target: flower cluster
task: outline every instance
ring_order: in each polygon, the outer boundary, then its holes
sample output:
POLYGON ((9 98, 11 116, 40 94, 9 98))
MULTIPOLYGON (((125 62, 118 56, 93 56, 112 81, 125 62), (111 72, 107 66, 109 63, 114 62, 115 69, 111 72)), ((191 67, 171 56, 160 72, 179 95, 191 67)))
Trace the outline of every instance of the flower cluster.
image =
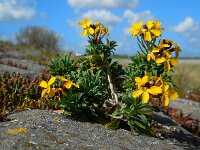
POLYGON ((175 66, 174 67, 178 64, 178 58, 180 50, 180 48, 178 44, 170 40, 166 39, 161 39, 159 45, 156 45, 152 50, 152 51, 147 54, 147 61, 153 60, 154 61, 158 64, 163 64, 164 62, 164 70, 168 72, 171 70, 171 66, 175 66), (174 58, 172 54, 174 51, 175 53, 174 58))
POLYGON ((171 71, 173 66, 174 68, 178 63, 179 52, 181 51, 179 45, 176 43, 168 39, 160 39, 157 45, 156 41, 158 37, 160 37, 164 28, 160 27, 161 23, 162 22, 156 21, 151 21, 153 20, 149 21, 145 24, 142 22, 136 23, 131 26, 130 31, 131 32, 133 37, 137 36, 138 43, 141 50, 144 55, 142 56, 140 52, 139 54, 139 58, 140 57, 146 56, 146 60, 143 60, 146 62, 142 62, 140 63, 145 63, 146 68, 141 68, 143 72, 150 71, 149 73, 151 77, 146 76, 136 77, 135 80, 138 89, 133 92, 133 98, 139 97, 141 94, 141 98, 143 103, 147 103, 151 97, 158 97, 160 96, 161 101, 164 106, 168 106, 169 104, 169 98, 173 99, 177 99, 178 97, 178 93, 172 90, 173 84, 169 86, 168 82, 165 82, 163 76, 165 76, 165 80, 167 79, 169 82, 173 83, 170 77, 165 73, 171 71))
POLYGON ((43 80, 41 81, 39 86, 43 87, 44 89, 42 90, 41 97, 42 97, 46 94, 48 94, 51 99, 54 95, 55 97, 55 93, 58 92, 58 96, 59 100, 61 97, 60 90, 62 94, 64 97, 67 93, 66 94, 66 89, 70 89, 73 86, 77 88, 79 88, 79 85, 78 85, 74 83, 68 79, 65 79, 65 78, 61 76, 58 78, 60 81, 60 83, 55 86, 51 88, 51 85, 56 81, 56 77, 52 76, 48 82, 47 82, 43 80))
POLYGON ((160 27, 161 23, 162 22, 156 21, 149 21, 145 24, 142 22, 137 23, 132 25, 132 26, 129 31, 131 32, 133 37, 135 36, 139 36, 138 35, 142 37, 147 41, 151 41, 151 40, 156 38, 157 37, 161 36, 161 31, 165 29, 160 27))
POLYGON ((109 36, 108 29, 108 28, 104 26, 104 25, 99 22, 92 23, 92 21, 87 18, 86 18, 82 21, 84 22, 79 22, 79 24, 83 29, 82 36, 89 36, 87 35, 95 36, 97 38, 102 38, 104 35, 109 36))
POLYGON ((138 88, 138 90, 134 91, 132 96, 135 98, 140 97, 138 96, 142 95, 142 101, 143 103, 147 103, 149 100, 151 95, 152 96, 157 96, 161 95, 161 99, 162 103, 164 106, 168 106, 169 104, 169 98, 176 100, 178 97, 178 93, 169 88, 169 85, 165 82, 159 77, 154 76, 148 77, 150 76, 145 76, 141 78, 136 76, 135 81, 138 88))

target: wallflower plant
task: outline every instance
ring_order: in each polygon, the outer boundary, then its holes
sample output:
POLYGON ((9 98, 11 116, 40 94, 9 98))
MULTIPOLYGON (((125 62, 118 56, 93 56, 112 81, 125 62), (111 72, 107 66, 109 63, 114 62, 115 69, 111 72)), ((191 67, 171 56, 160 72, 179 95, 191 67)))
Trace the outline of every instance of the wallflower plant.
POLYGON ((95 121, 104 124, 106 128, 110 128, 115 129, 125 125, 133 134, 136 132, 143 132, 151 134, 151 115, 156 109, 151 103, 152 99, 156 99, 163 106, 169 106, 169 99, 177 99, 178 95, 175 89, 169 73, 177 65, 180 48, 178 44, 168 39, 158 39, 161 37, 164 30, 161 26, 161 22, 155 20, 151 20, 146 23, 140 22, 133 24, 129 31, 132 33, 132 36, 137 38, 138 45, 140 49, 136 56, 131 58, 132 61, 126 69, 116 62, 112 62, 112 56, 118 43, 109 39, 109 33, 108 28, 99 22, 92 22, 89 18, 85 18, 82 22, 79 22, 80 27, 83 29, 82 36, 89 38, 85 49, 85 53, 81 56, 76 61, 70 57, 72 55, 65 56, 52 61, 49 66, 52 77, 48 82, 44 81, 41 81, 40 86, 43 88, 41 96, 48 94, 49 96, 59 108, 64 108, 66 114, 91 121, 95 121))

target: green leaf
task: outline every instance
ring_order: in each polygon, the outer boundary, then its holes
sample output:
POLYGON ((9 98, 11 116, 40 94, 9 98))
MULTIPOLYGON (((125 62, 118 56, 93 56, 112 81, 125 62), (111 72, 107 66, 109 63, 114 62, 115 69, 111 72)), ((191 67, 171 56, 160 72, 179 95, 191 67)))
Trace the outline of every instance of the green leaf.
POLYGON ((141 114, 142 115, 138 115, 142 121, 146 124, 148 124, 148 120, 147 120, 146 116, 141 114))
POLYGON ((143 129, 146 129, 146 127, 142 124, 139 122, 135 120, 134 123, 136 125, 143 129))
POLYGON ((115 119, 115 120, 111 122, 106 124, 105 127, 105 128, 110 129, 117 129, 119 127, 120 119, 115 119))

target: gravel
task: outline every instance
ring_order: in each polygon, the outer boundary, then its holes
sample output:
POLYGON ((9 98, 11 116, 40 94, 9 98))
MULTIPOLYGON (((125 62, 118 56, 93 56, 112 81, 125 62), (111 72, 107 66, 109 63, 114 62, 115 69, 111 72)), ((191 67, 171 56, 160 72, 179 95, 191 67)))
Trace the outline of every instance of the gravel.
MULTIPOLYGON (((81 122, 77 120, 67 117, 61 114, 54 113, 50 111, 44 110, 25 110, 27 111, 18 112, 8 115, 7 117, 11 121, 0 122, 0 150, 26 150, 33 149, 31 150, 39 149, 44 150, 42 149, 69 150, 73 149, 88 150, 152 150, 156 150, 160 149, 167 150, 177 149, 175 150, 194 149, 200 149, 199 141, 190 134, 181 128, 177 127, 177 129, 170 133, 168 139, 161 139, 148 136, 142 134, 135 136, 131 135, 129 131, 123 129, 113 130, 104 129, 103 125, 87 122, 81 122), (26 132, 13 135, 6 133, 10 129, 23 128, 21 127, 29 128, 26 132)), ((161 124, 170 123, 169 118, 164 117, 159 115, 154 116, 161 124)), ((171 121, 172 125, 168 124, 168 126, 176 126, 176 124, 171 121)))

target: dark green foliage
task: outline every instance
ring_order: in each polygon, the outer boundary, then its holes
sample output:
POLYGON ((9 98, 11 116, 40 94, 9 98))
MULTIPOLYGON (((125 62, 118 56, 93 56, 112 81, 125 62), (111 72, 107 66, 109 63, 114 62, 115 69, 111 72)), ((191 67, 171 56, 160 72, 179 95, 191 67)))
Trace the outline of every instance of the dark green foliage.
POLYGON ((153 113, 154 107, 153 107, 148 104, 146 104, 142 103, 140 99, 133 99, 132 97, 126 96, 121 100, 128 105, 125 106, 120 109, 115 110, 112 115, 113 118, 115 118, 112 122, 106 125, 107 128, 120 128, 120 122, 124 123, 128 125, 130 129, 132 134, 136 133, 137 132, 144 132, 148 134, 151 134, 150 124, 151 120, 149 116, 153 113))
POLYGON ((64 76, 70 74, 71 72, 76 70, 77 68, 76 64, 74 60, 74 59, 71 58, 71 53, 68 55, 63 56, 65 57, 59 57, 50 62, 49 66, 51 75, 56 76, 56 75, 60 76, 64 76))
POLYGON ((105 99, 108 97, 108 93, 106 91, 107 85, 104 81, 101 76, 101 72, 100 70, 96 72, 91 71, 87 70, 89 71, 84 71, 77 74, 70 74, 74 76, 71 78, 75 80, 77 79, 76 83, 78 83, 80 87, 79 89, 75 88, 70 89, 67 93, 67 95, 63 97, 61 101, 59 102, 59 106, 64 108, 66 111, 67 112, 74 116, 83 115, 85 112, 95 113, 95 109, 99 109, 102 105, 103 104, 105 99))

